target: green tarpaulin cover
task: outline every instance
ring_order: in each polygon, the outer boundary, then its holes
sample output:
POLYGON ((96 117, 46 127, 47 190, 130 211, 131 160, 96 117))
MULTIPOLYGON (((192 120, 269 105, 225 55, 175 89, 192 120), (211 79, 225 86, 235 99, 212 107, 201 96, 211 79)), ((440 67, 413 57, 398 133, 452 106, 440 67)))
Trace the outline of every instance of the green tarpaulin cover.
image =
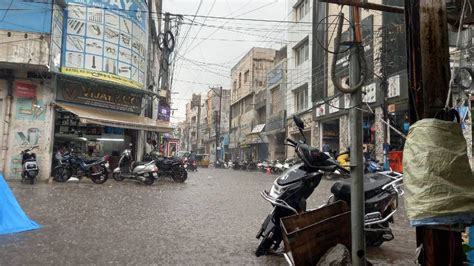
POLYGON ((474 214, 474 179, 467 154, 467 145, 459 123, 452 122, 435 119, 424 119, 417 122, 410 128, 404 148, 403 158, 405 194, 407 216, 411 221, 436 217, 447 217, 462 214, 474 214))

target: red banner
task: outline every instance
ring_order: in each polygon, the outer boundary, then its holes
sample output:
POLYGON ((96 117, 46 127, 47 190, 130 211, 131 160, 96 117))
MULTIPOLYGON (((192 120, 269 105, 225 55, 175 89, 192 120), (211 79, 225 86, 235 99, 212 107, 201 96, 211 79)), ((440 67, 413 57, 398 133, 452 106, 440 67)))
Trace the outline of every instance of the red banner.
POLYGON ((15 85, 16 91, 15 89, 16 93, 15 92, 16 97, 21 98, 28 98, 32 99, 36 98, 36 85, 25 83, 20 82, 16 82, 16 87, 15 85))

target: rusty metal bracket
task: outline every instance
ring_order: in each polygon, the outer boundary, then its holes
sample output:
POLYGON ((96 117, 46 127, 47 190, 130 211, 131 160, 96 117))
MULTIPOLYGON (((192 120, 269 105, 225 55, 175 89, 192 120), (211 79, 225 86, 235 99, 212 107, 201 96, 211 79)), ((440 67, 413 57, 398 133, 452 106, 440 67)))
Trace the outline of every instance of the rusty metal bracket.
POLYGON ((332 3, 333 4, 346 5, 355 7, 359 7, 365 9, 375 10, 394 13, 398 13, 403 14, 404 12, 404 8, 394 6, 384 5, 366 2, 358 2, 361 0, 320 0, 320 2, 332 3))

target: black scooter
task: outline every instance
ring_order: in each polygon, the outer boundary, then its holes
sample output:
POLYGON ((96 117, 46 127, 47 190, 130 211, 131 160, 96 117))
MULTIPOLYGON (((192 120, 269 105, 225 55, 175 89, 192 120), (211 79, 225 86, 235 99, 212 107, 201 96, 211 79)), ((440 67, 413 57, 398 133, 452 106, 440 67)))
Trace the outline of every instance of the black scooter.
MULTIPOLYGON (((297 142, 291 139, 287 139, 287 145, 294 147, 298 156, 303 162, 293 166, 281 174, 274 182, 270 192, 262 191, 261 196, 272 204, 273 210, 264 221, 256 237, 262 239, 255 253, 256 256, 266 255, 271 249, 277 250, 282 240, 282 233, 280 223, 281 218, 306 211, 306 201, 320 182, 325 172, 332 172, 339 170, 348 175, 349 171, 342 167, 333 159, 326 154, 306 144, 303 132, 304 124, 300 117, 294 116, 294 121, 304 139, 297 142)), ((396 211, 398 206, 398 195, 404 193, 399 187, 402 180, 401 174, 392 175, 379 173, 371 176, 366 175, 364 184, 366 203, 365 225, 368 245, 379 246, 385 241, 393 240, 393 236, 388 223, 393 221, 393 215, 396 211)), ((339 200, 350 201, 350 182, 339 181, 335 183, 331 189, 332 195, 328 202, 339 200)))
POLYGON ((38 148, 38 146, 34 146, 30 148, 22 151, 21 154, 22 160, 21 165, 22 163, 22 173, 21 171, 22 182, 27 182, 31 184, 34 184, 36 180, 39 170, 37 163, 36 155, 32 150, 36 148, 38 148))

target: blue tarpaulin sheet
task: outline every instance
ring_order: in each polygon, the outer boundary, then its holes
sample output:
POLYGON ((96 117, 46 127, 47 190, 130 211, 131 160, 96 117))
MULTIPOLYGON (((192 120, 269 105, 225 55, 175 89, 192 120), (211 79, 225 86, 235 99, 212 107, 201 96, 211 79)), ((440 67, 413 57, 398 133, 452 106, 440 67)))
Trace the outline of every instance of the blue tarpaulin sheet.
POLYGON ((40 228, 42 226, 29 219, 20 206, 5 180, 4 181, 4 176, 0 175, 0 234, 7 234, 16 233, 24 231, 33 230, 40 228))

